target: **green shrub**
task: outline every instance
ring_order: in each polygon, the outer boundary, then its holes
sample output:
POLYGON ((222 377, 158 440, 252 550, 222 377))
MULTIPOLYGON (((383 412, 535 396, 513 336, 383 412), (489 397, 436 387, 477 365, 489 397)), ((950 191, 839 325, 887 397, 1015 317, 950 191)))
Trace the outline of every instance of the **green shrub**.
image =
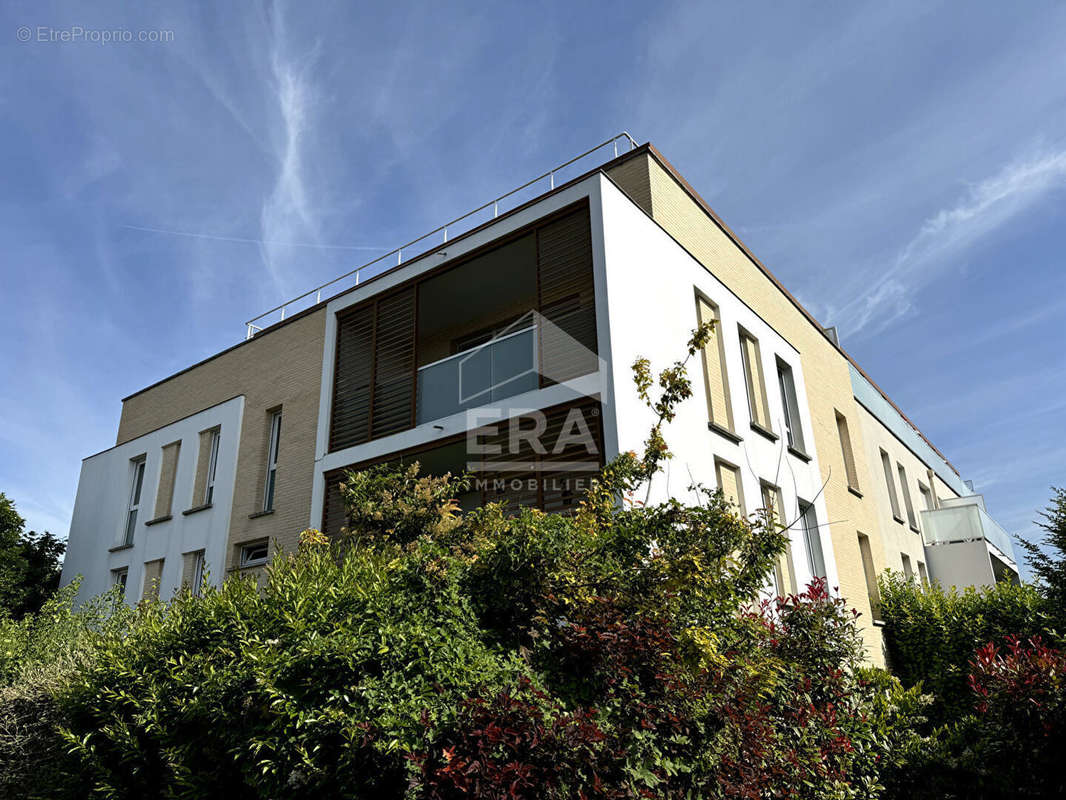
POLYGON ((1003 644, 1008 636, 1047 635, 1054 627, 1042 594, 1033 586, 1002 583, 990 588, 945 589, 936 584, 924 589, 898 573, 886 573, 880 580, 884 634, 891 669, 906 686, 920 685, 934 696, 935 701, 928 714, 936 725, 956 720, 973 710, 973 700, 967 681, 971 662, 978 648, 989 642, 1003 644))

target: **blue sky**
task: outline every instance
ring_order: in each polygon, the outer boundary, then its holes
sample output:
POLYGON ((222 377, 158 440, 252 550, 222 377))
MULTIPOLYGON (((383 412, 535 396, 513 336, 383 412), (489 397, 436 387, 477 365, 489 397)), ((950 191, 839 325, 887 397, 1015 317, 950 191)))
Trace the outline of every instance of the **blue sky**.
POLYGON ((35 529, 67 533, 81 458, 113 444, 121 397, 236 342, 245 319, 453 217, 624 128, 657 146, 822 322, 839 326, 844 345, 986 497, 991 512, 1009 529, 1033 537, 1035 511, 1047 503, 1050 485, 1066 483, 1066 269, 1066 6, 1055 3, 934 3, 784 4, 381 4, 94 4, 6 3, 0 13, 0 244, 4 307, 0 326, 0 485, 35 529), (38 26, 60 32, 73 29, 172 31, 167 42, 36 41, 38 26), (34 31, 31 42, 18 42, 20 25, 34 31))

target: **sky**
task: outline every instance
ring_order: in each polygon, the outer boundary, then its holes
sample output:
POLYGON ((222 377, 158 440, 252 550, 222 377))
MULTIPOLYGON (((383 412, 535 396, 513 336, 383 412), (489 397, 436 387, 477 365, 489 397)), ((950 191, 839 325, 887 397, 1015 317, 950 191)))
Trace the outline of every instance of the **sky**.
POLYGON ((0 485, 33 529, 67 534, 82 458, 114 445, 121 398, 242 339, 245 320, 457 216, 624 129, 659 148, 761 259, 825 325, 837 325, 844 346, 985 497, 990 512, 1009 530, 1032 540, 1052 485, 1066 485, 1066 5, 1059 3, 593 3, 213 3, 9 3, 0 8, 0 369, 0 485))

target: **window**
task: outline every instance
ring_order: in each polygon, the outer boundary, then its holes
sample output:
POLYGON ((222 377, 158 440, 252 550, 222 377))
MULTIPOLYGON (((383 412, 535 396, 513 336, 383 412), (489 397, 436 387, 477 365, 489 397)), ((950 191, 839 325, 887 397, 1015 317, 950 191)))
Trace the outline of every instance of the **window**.
POLYGON ((880 449, 880 455, 883 467, 891 508, 893 518, 900 523, 904 522, 901 516, 899 501, 896 490, 890 459, 885 450, 880 449))
POLYGON ((914 573, 912 567, 910 558, 907 554, 901 553, 902 568, 905 576, 908 581, 913 581, 913 577, 914 573))
POLYGON ((154 513, 154 519, 160 520, 171 515, 172 501, 181 442, 179 441, 164 446, 161 451, 160 474, 154 513))
POLYGON ((145 466, 145 456, 131 461, 132 473, 131 488, 126 518, 124 541, 125 545, 132 545, 136 528, 143 483, 145 466))
POLYGON ((127 584, 128 572, 128 568, 123 568, 119 569, 111 570, 111 585, 120 587, 120 593, 124 598, 127 584))
POLYGON ((741 350, 751 422, 756 428, 766 432, 772 432, 769 415, 767 398, 758 341, 741 327, 740 332, 741 350))
POLYGON ((703 349, 702 356, 709 419, 712 425, 734 432, 734 424, 729 396, 729 388, 725 358, 725 353, 718 308, 704 298, 697 296, 698 321, 702 324, 712 321, 717 323, 708 342, 703 349))
POLYGON ((917 533, 918 529, 917 520, 911 497, 905 468, 902 464, 897 462, 897 468, 909 526, 913 530, 917 533))
MULTIPOLYGON (((780 554, 775 562, 772 575, 774 591, 777 596, 785 596, 796 593, 797 588, 794 565, 791 553, 791 545, 789 541, 784 552, 780 554)), ((766 482, 761 482, 761 490, 762 506, 772 517, 772 524, 781 527, 787 526, 789 522, 785 518, 783 498, 779 488, 766 482)))
POLYGON ((827 578, 816 513, 814 506, 801 500, 799 506, 803 528, 805 549, 811 574, 815 577, 827 578))
POLYGON ((919 490, 922 500, 923 510, 934 510, 935 506, 931 491, 928 487, 921 483, 919 483, 919 490))
POLYGON ((917 563, 917 567, 920 578, 921 584, 924 588, 928 588, 929 582, 926 566, 923 562, 919 561, 917 563))
POLYGON ((212 504, 213 500, 213 493, 217 471, 217 463, 220 438, 220 430, 216 428, 211 432, 207 470, 206 483, 203 504, 208 505, 212 504))
POLYGON ((871 608, 872 620, 881 621, 880 597, 869 538, 864 534, 858 532, 858 541, 871 608))
POLYGON ((735 505, 741 517, 746 515, 739 471, 737 467, 721 460, 715 459, 715 469, 718 485, 727 501, 735 505))
POLYGON ((264 492, 263 511, 273 511, 275 491, 277 464, 280 440, 282 414, 279 410, 272 413, 270 419, 270 436, 268 450, 266 482, 264 492))
POLYGON ((859 492, 859 486, 847 420, 839 411, 835 411, 837 428, 842 450, 848 487, 854 491, 859 492))
POLYGON ((201 594, 205 570, 205 553, 204 549, 184 554, 185 563, 183 570, 183 584, 188 586, 193 595, 198 596, 201 594))
POLYGON ((144 563, 144 579, 142 591, 142 599, 157 599, 159 596, 164 559, 158 559, 144 563))
POLYGON ((216 427, 200 432, 199 450, 192 502, 194 508, 201 508, 210 506, 213 501, 213 493, 217 470, 217 462, 220 443, 220 427, 216 427))
POLYGON ((243 568, 257 566, 266 562, 269 552, 269 544, 267 540, 262 540, 242 545, 240 551, 240 561, 239 565, 243 568))
POLYGON ((779 359, 776 360, 778 380, 782 398, 783 418, 788 447, 800 452, 805 452, 804 442, 800 418, 799 408, 793 375, 791 367, 779 359))

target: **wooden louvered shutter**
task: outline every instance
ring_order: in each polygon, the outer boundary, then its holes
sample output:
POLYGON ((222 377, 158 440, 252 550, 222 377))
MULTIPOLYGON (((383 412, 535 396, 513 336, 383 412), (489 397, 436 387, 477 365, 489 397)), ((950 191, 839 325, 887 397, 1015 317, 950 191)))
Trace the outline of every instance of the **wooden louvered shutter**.
POLYGON ((415 291, 413 287, 384 298, 378 302, 374 346, 374 375, 370 438, 377 438, 411 428, 413 419, 415 360, 415 291))
POLYGON ((569 513, 575 511, 592 479, 598 475, 604 459, 602 439, 602 421, 598 402, 557 409, 549 414, 547 429, 543 437, 548 452, 541 456, 541 509, 550 513, 569 513))
POLYGON ((339 470, 325 475, 325 491, 323 509, 322 532, 335 539, 339 538, 342 528, 347 526, 346 515, 340 489, 340 485, 344 476, 344 470, 339 470))
POLYGON ((588 209, 584 208, 553 221, 538 229, 538 267, 539 309, 547 324, 540 327, 541 386, 565 381, 596 370, 597 344, 590 220, 588 209))
POLYGON ((334 451, 369 441, 369 428, 373 358, 374 305, 370 304, 338 317, 337 346, 330 439, 330 450, 334 451))

